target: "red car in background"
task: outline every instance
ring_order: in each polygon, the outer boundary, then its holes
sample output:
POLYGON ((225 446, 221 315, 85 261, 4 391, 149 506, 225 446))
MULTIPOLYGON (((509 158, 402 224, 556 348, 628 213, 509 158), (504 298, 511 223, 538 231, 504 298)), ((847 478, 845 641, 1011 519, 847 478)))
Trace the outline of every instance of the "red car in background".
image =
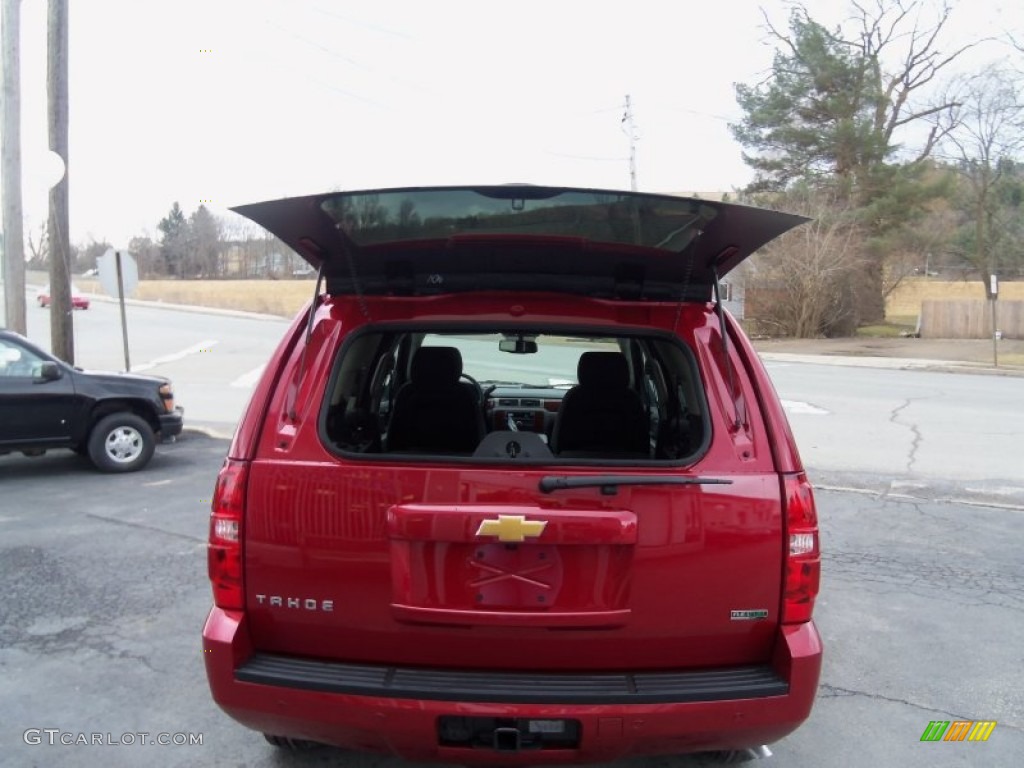
MULTIPOLYGON (((76 286, 71 285, 71 301, 73 309, 81 309, 85 310, 89 309, 90 303, 89 299, 81 294, 76 286)), ((46 308, 50 306, 51 302, 50 287, 47 285, 37 293, 37 301, 40 307, 46 308)))

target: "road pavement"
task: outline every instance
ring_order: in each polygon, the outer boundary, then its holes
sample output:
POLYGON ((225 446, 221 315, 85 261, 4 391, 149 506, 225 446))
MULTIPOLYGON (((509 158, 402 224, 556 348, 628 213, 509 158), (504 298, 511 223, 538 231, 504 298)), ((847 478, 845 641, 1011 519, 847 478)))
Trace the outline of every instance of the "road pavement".
POLYGON ((919 371, 836 367, 816 364, 767 361, 767 367, 782 398, 804 460, 821 480, 834 485, 939 498, 951 497, 963 500, 1024 505, 1024 464, 1020 458, 1024 434, 1024 410, 1020 406, 1024 388, 1024 379, 919 371))

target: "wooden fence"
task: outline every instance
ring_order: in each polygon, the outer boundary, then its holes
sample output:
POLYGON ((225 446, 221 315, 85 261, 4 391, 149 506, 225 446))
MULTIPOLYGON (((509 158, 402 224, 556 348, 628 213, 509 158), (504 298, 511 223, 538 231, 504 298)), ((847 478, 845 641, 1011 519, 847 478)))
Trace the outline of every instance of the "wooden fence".
MULTIPOLYGON (((949 339, 987 339, 993 336, 991 303, 984 300, 924 300, 921 305, 920 334, 922 338, 949 339)), ((996 327, 1001 333, 1003 339, 1024 339, 1024 301, 1010 300, 996 300, 996 327)))
MULTIPOLYGON (((969 300, 984 301, 986 297, 985 286, 980 280, 974 279, 967 281, 945 281, 932 278, 908 278, 899 283, 886 300, 886 317, 916 318, 922 312, 922 305, 925 300, 969 300)), ((1024 301, 1024 281, 999 280, 1000 301, 1024 301)))

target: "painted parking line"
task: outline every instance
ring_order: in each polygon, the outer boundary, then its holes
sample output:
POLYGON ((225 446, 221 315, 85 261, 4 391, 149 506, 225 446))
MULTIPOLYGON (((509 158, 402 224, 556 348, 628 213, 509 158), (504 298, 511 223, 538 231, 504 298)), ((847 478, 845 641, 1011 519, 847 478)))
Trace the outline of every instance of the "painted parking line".
POLYGON ((213 346, 217 344, 218 340, 208 339, 197 343, 181 351, 158 357, 147 363, 144 363, 133 367, 133 372, 139 372, 151 369, 161 365, 179 360, 192 355, 207 351, 213 346))
POLYGON ((234 379, 230 386, 238 388, 251 388, 256 384, 264 369, 262 365, 234 379))
POLYGON ((829 411, 806 402, 781 399, 781 403, 785 411, 792 414, 811 415, 828 415, 829 411))

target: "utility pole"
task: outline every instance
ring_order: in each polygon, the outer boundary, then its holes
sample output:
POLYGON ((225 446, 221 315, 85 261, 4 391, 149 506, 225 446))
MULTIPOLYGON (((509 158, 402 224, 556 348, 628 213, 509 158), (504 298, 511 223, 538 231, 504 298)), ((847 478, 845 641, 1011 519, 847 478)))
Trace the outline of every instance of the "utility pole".
POLYGON ((53 355, 74 365, 74 350, 70 269, 71 263, 68 204, 69 163, 68 158, 68 0, 49 0, 47 31, 48 53, 47 81, 49 146, 65 163, 65 176, 49 190, 49 213, 48 226, 50 250, 49 257, 51 302, 51 351, 53 355))
POLYGON ((635 128, 631 106, 631 97, 628 93, 625 97, 625 112, 621 122, 630 143, 629 162, 631 186, 631 191, 637 191, 636 156, 636 142, 639 138, 635 128))
POLYGON ((2 31, 3 102, 2 135, 0 151, 0 192, 3 198, 2 220, 5 323, 7 328, 26 335, 25 270, 23 228, 20 123, 20 0, 3 0, 0 22, 2 31))

